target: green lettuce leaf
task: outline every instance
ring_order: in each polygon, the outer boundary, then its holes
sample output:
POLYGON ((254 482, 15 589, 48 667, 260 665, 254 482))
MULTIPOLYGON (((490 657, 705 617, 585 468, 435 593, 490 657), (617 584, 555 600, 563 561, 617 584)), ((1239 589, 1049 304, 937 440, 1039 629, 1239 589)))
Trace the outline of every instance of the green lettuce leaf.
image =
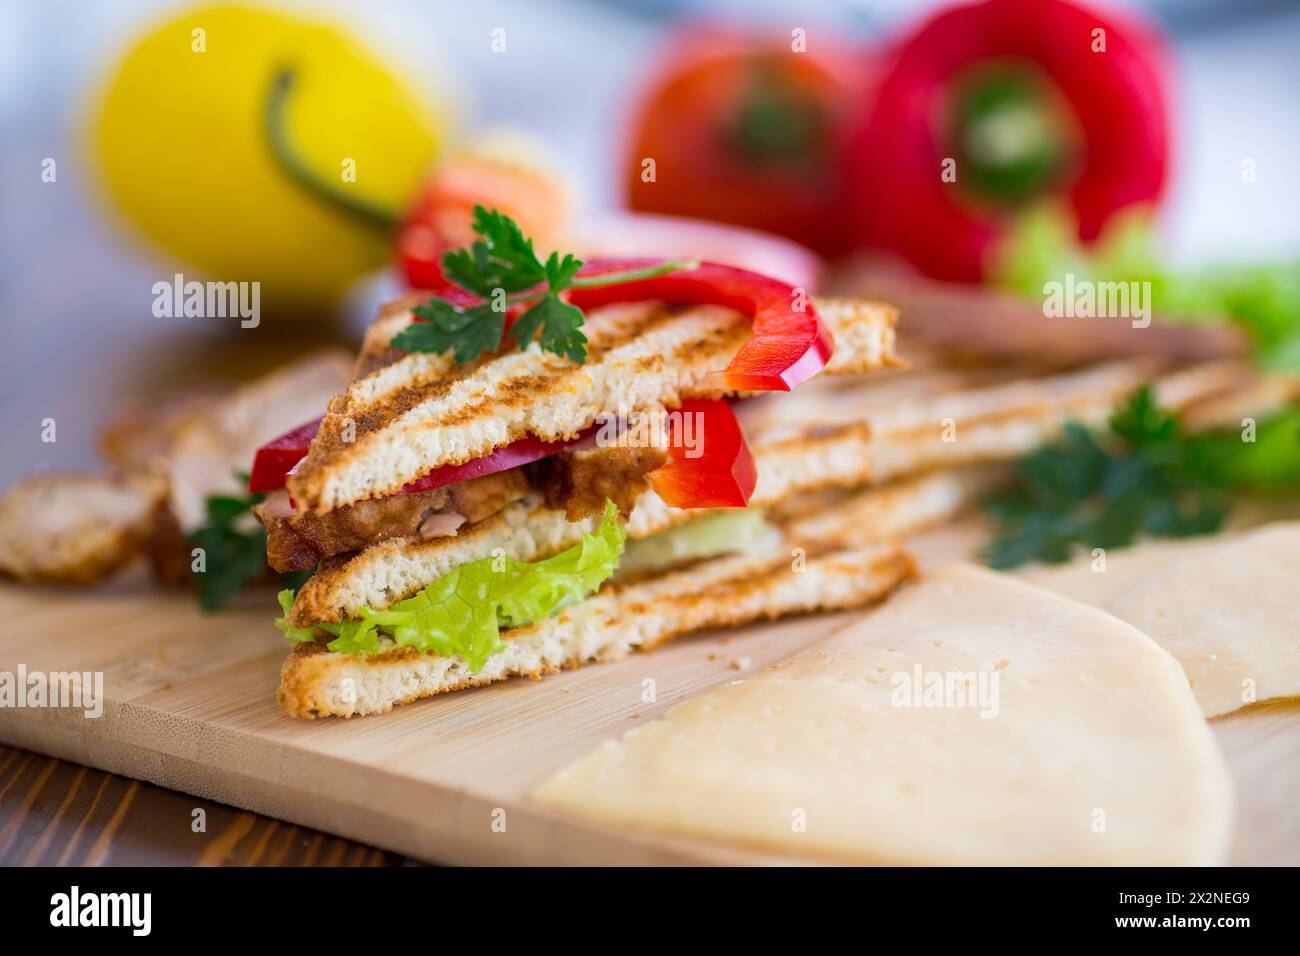
MULTIPOLYGON (((314 628, 335 636, 328 649, 343 653, 374 653, 380 649, 380 639, 390 639, 394 644, 444 656, 463 656, 474 673, 480 671, 490 657, 504 648, 499 629, 521 626, 546 618, 588 596, 616 571, 627 538, 615 505, 608 501, 602 522, 596 532, 584 534, 580 543, 545 560, 524 563, 504 556, 491 557, 461 565, 410 598, 380 612, 361 607, 358 617, 338 624, 319 623, 314 628)), ((312 628, 292 628, 284 617, 275 622, 290 641, 302 641, 301 633, 312 628)), ((287 609, 283 591, 280 604, 287 609)))
POLYGON ((1207 481, 1237 493, 1257 495, 1292 495, 1300 493, 1300 407, 1293 407, 1258 421, 1254 441, 1243 441, 1241 430, 1235 429, 1218 431, 1193 437, 1191 450, 1195 466, 1207 481))
POLYGON ((1044 285, 1073 272, 1076 280, 1150 282, 1152 308, 1163 320, 1208 321, 1231 320, 1241 325, 1252 338, 1260 365, 1281 370, 1300 370, 1300 261, 1243 266, 1223 265, 1184 271, 1173 270, 1163 263, 1148 213, 1140 209, 1114 216, 1097 242, 1086 249, 1078 242, 1072 216, 1057 206, 1038 207, 1023 216, 1001 246, 991 275, 997 284, 1035 298, 1042 297, 1044 285))
POLYGON ((688 561, 730 554, 760 554, 775 547, 781 539, 780 531, 767 522, 761 508, 738 508, 723 511, 630 543, 620 565, 620 573, 658 570, 688 561))
POLYGON ((291 588, 287 588, 278 592, 277 598, 282 610, 282 616, 275 620, 275 624, 284 634, 287 639, 294 643, 302 643, 314 640, 314 630, 310 627, 296 627, 290 623, 289 615, 294 599, 295 591, 291 588))

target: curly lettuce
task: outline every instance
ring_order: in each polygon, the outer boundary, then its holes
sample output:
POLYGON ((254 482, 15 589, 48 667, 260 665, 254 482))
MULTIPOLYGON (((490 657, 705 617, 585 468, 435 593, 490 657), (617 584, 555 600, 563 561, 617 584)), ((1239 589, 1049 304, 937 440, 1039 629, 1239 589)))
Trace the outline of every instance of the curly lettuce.
POLYGON ((276 619, 274 623, 291 643, 312 642, 315 638, 315 630, 311 627, 296 627, 291 623, 290 614, 294 600, 295 592, 293 588, 287 588, 280 591, 277 596, 278 601, 282 610, 282 616, 276 619))
POLYGON ((501 627, 518 627, 542 620, 590 595, 616 571, 627 538, 614 503, 607 501, 602 523, 594 533, 584 533, 580 543, 549 558, 533 562, 516 561, 501 554, 459 566, 412 597, 379 612, 363 606, 356 618, 339 623, 319 623, 307 628, 292 627, 287 618, 294 593, 283 590, 279 598, 286 615, 275 622, 290 642, 310 640, 314 629, 334 636, 327 646, 333 652, 360 654, 374 653, 391 644, 446 656, 463 656, 472 672, 480 672, 490 657, 505 648, 500 633, 501 627))
POLYGON ((1072 272, 1077 280, 1150 282, 1152 307, 1163 320, 1220 321, 1227 318, 1242 326, 1251 338, 1261 366, 1284 371, 1300 371, 1300 262, 1292 261, 1252 265, 1217 265, 1182 271, 1170 269, 1162 259, 1147 211, 1140 208, 1114 216, 1097 242, 1086 248, 1078 241, 1072 215, 1057 206, 1045 205, 1025 213, 999 248, 992 278, 997 284, 1035 298, 1042 295, 1044 284, 1072 272))

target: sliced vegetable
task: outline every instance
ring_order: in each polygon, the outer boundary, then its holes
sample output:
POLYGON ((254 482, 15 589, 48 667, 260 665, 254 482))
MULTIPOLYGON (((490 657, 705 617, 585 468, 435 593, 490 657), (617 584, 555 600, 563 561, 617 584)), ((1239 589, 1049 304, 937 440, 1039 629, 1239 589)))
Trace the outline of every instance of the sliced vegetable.
POLYGON ((289 617, 294 603, 295 592, 294 588, 285 588, 278 592, 277 599, 282 611, 282 616, 274 620, 275 626, 282 631, 288 641, 295 643, 307 643, 315 640, 315 627, 298 627, 292 624, 289 617))
POLYGON ((591 258, 627 258, 631 257, 678 258, 719 263, 778 279, 794 287, 811 290, 821 288, 825 267, 823 260, 808 248, 783 237, 756 230, 697 219, 641 213, 612 213, 601 217, 585 218, 575 225, 574 243, 591 258))
POLYGON ((718 305, 734 309, 753 319, 754 333, 717 377, 722 386, 737 391, 790 391, 824 368, 834 351, 833 337, 817 315, 809 291, 795 288, 775 279, 716 263, 701 263, 697 268, 672 272, 661 276, 594 288, 582 285, 582 279, 647 267, 656 260, 619 259, 594 261, 585 265, 568 298, 582 310, 619 302, 654 300, 683 305, 718 305))
MULTIPOLYGON (((489 454, 463 463, 439 467, 403 487, 399 494, 430 491, 453 483, 492 474, 539 460, 580 442, 596 431, 594 426, 570 440, 549 442, 530 435, 494 450, 489 454)), ((288 475, 295 465, 307 455, 311 441, 319 429, 321 419, 305 424, 259 448, 255 456, 249 486, 250 492, 264 492, 284 487, 288 475)))
MULTIPOLYGON (((472 672, 480 672, 490 657, 504 648, 500 628, 523 626, 546 618, 592 594, 616 569, 627 538, 615 505, 608 501, 601 525, 594 533, 584 534, 580 543, 547 559, 529 563, 502 557, 491 557, 461 565, 414 596, 382 612, 362 607, 359 618, 336 624, 319 622, 313 628, 334 636, 327 647, 334 652, 369 654, 381 650, 381 640, 391 640, 393 645, 446 656, 463 656, 472 672)), ((312 628, 296 628, 286 620, 293 593, 281 592, 280 603, 286 614, 275 622, 290 641, 303 641, 312 628)))
POLYGON ((693 265, 671 261, 655 261, 623 274, 601 274, 579 281, 576 277, 583 263, 571 254, 552 253, 544 262, 536 252, 533 242, 510 217, 479 205, 474 208, 473 230, 477 237, 469 246, 444 253, 441 261, 442 273, 451 286, 412 310, 416 321, 398 333, 389 343, 397 349, 452 355, 457 365, 473 361, 484 353, 497 351, 505 340, 523 350, 536 339, 540 348, 582 364, 586 358, 586 336, 580 331, 586 317, 561 294, 573 287, 611 284, 658 275, 693 265))
POLYGON ((591 427, 572 440, 549 442, 532 436, 528 436, 494 450, 487 455, 461 464, 443 466, 435 469, 405 486, 400 493, 412 493, 432 490, 457 482, 492 474, 543 459, 583 441, 596 430, 591 427))
POLYGON ((723 555, 761 555, 774 549, 781 540, 781 532, 766 520, 762 510, 755 508, 742 508, 717 513, 629 543, 619 566, 619 573, 656 571, 686 562, 723 555))
MULTIPOLYGON (((660 495, 673 506, 685 508, 744 507, 756 483, 756 468, 740 426, 727 402, 720 400, 689 400, 669 419, 674 428, 669 438, 672 462, 648 475, 660 495), (683 421, 681 415, 693 415, 691 431, 685 435, 675 430, 683 421), (694 458, 689 444, 698 447, 703 454, 694 458)), ((601 429, 596 424, 569 441, 548 442, 530 435, 465 463, 439 467, 403 487, 399 494, 425 492, 457 482, 488 475, 537 461, 585 441, 601 429)), ((320 422, 307 423, 258 449, 249 483, 251 493, 257 494, 283 487, 288 473, 306 454, 320 422)))
POLYGON ((307 454, 312 440, 318 432, 323 419, 318 417, 276 438, 257 449, 249 474, 248 491, 254 494, 269 492, 284 487, 287 475, 307 454))
POLYGON ((392 338, 393 348, 453 355, 458 365, 500 347, 506 339, 525 349, 535 338, 543 350, 564 356, 579 364, 585 361, 584 309, 620 302, 658 300, 673 304, 715 304, 733 308, 753 319, 754 333, 719 376, 720 383, 732 390, 789 391, 821 370, 833 352, 833 339, 816 314, 808 290, 729 266, 648 259, 606 259, 584 264, 573 256, 554 253, 544 262, 535 253, 532 242, 508 216, 479 206, 474 210, 477 238, 471 246, 443 256, 443 272, 456 286, 413 310, 417 320, 392 338), (527 303, 527 309, 515 319, 507 315, 507 307, 527 303), (478 297, 467 304, 465 294, 478 297))
POLYGON ((756 485, 757 475, 754 460, 740 425, 729 405, 723 400, 694 399, 686 401, 670 419, 669 463, 647 475, 653 489, 669 505, 681 508, 729 508, 746 506, 756 485))

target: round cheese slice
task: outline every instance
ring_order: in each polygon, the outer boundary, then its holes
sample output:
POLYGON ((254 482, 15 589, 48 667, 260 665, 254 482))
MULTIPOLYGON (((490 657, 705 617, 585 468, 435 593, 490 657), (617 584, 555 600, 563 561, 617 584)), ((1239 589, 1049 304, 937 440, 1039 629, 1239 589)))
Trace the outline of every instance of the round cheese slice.
POLYGON ((1224 762, 1176 661, 1145 635, 1109 614, 1002 574, 960 564, 935 573, 815 646, 748 679, 718 687, 590 754, 541 784, 534 799, 599 821, 727 838, 800 859, 913 864, 1210 864, 1224 859, 1232 822, 1232 787, 1224 762))
POLYGON ((1095 557, 1090 553, 1084 553, 1064 563, 1052 565, 1031 565, 1014 571, 1017 576, 1084 603, 1104 608, 1121 594, 1168 562, 1189 554, 1195 550, 1214 545, 1218 539, 1206 538, 1144 540, 1129 548, 1112 548, 1095 557))
POLYGON ((1214 717, 1269 698, 1300 696, 1300 615, 1296 603, 1296 586, 1300 578, 1300 521, 1266 526, 1246 534, 1200 546, 1182 557, 1167 561, 1112 600, 1108 610, 1149 635, 1177 658, 1206 717, 1214 717))

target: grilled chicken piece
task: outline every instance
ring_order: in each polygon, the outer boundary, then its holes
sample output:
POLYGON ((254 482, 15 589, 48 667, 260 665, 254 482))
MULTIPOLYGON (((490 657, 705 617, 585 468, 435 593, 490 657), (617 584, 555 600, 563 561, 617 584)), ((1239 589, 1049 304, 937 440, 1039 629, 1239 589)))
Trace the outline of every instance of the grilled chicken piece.
POLYGON ((279 491, 254 508, 254 512, 266 527, 268 563, 279 573, 314 567, 328 556, 350 552, 393 537, 424 539, 455 534, 461 523, 480 521, 527 494, 529 484, 521 470, 513 469, 428 491, 367 500, 323 514, 290 508, 287 492, 279 491))
POLYGON ((597 447, 565 450, 546 460, 544 491, 545 502, 548 507, 564 511, 568 521, 575 522, 604 512, 606 498, 613 500, 625 518, 629 515, 636 502, 650 487, 645 476, 651 471, 666 464, 669 456, 665 450, 652 446, 627 448, 611 447, 597 447))
POLYGON ((350 364, 345 352, 330 350, 305 357, 241 386, 207 413, 191 419, 171 437, 161 466, 169 482, 169 504, 183 532, 188 534, 206 522, 206 498, 215 494, 242 494, 241 484, 234 476, 235 471, 247 469, 257 447, 318 414, 335 393, 345 388, 350 376, 350 364))
POLYGON ((123 471, 151 470, 166 460, 168 452, 179 433, 193 423, 218 414, 223 402, 229 399, 234 390, 230 387, 199 385, 164 401, 138 402, 118 410, 101 429, 98 437, 100 450, 109 464, 123 471))
POLYGON ((156 512, 164 506, 166 484, 152 475, 120 477, 47 474, 27 478, 11 488, 0 501, 0 570, 28 582, 87 585, 104 580, 139 556, 151 530, 156 512))

